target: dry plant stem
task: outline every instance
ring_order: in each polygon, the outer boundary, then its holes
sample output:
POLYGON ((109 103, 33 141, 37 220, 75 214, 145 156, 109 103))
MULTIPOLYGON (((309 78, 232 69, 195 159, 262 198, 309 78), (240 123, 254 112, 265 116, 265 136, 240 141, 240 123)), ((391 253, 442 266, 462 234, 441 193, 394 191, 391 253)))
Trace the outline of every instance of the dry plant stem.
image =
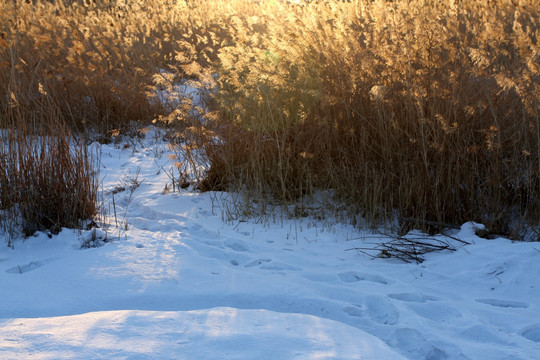
MULTIPOLYGON (((431 252, 447 250, 456 252, 456 248, 448 240, 435 239, 431 237, 401 237, 389 236, 391 240, 369 247, 357 247, 346 250, 365 254, 374 258, 396 258, 408 263, 413 261, 418 264, 425 260, 424 255, 431 252)), ((447 238, 458 241, 463 244, 469 244, 468 242, 452 237, 447 238)))

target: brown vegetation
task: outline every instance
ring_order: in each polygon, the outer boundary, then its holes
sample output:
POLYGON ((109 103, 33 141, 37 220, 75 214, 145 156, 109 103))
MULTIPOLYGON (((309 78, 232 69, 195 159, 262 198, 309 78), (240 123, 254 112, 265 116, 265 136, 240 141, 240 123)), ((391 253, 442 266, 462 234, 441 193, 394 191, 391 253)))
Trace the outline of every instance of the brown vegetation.
POLYGON ((0 137, 0 225, 9 237, 20 229, 26 237, 41 229, 56 233, 63 227, 78 228, 83 220, 92 219, 97 213, 97 199, 98 177, 94 170, 96 157, 89 154, 86 145, 73 143, 73 139, 61 123, 55 123, 52 119, 42 126, 31 128, 24 122, 17 118, 9 128, 1 130, 0 137))
POLYGON ((227 183, 248 188, 252 194, 286 202, 297 201, 319 189, 332 189, 337 199, 349 205, 350 214, 361 214, 372 223, 396 217, 405 232, 410 227, 420 227, 431 231, 472 220, 484 223, 493 231, 514 237, 521 235, 524 223, 537 223, 539 215, 540 61, 538 14, 532 2, 461 2, 451 1, 431 2, 419 1, 353 1, 347 4, 328 2, 292 7, 279 11, 263 6, 253 8, 251 14, 231 18, 233 43, 219 50, 217 104, 221 115, 214 130, 222 141, 218 147, 208 142, 210 161, 227 183))
POLYGON ((291 2, 275 0, 221 0, 104 2, 88 5, 86 1, 27 4, 9 1, 0 6, 0 106, 10 112, 15 98, 20 110, 34 117, 42 101, 50 102, 59 116, 73 128, 121 128, 130 122, 157 119, 180 124, 188 143, 180 150, 184 154, 201 150, 210 166, 200 188, 243 190, 252 198, 299 204, 319 190, 330 190, 334 200, 347 205, 347 213, 354 219, 359 213, 373 225, 388 219, 400 221, 405 232, 411 226, 427 229, 473 220, 484 223, 490 230, 518 238, 523 234, 525 224, 538 224, 540 204, 540 79, 539 14, 534 0, 492 1, 372 0, 291 2), (188 99, 179 110, 162 104, 154 97, 158 89, 169 89, 182 77, 209 89, 209 112, 199 119, 190 116, 188 99))

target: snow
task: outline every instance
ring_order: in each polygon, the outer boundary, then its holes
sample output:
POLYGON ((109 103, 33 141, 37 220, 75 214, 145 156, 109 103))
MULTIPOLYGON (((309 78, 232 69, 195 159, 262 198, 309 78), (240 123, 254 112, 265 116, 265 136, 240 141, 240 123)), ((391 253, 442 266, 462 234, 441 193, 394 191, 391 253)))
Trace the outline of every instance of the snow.
POLYGON ((355 328, 335 321, 302 314, 290 314, 261 310, 244 310, 233 308, 214 308, 205 310, 181 311, 148 311, 132 310, 97 312, 79 315, 38 319, 18 319, 4 325, 5 341, 14 343, 7 352, 8 357, 18 358, 34 355, 41 358, 99 358, 217 359, 329 359, 363 359, 367 358, 396 359, 400 356, 389 349, 382 341, 355 328), (52 347, 41 343, 55 344, 52 347), (40 344, 36 346, 36 338, 40 344))
POLYGON ((191 189, 174 192, 163 191, 170 180, 166 172, 172 165, 168 149, 157 130, 151 130, 140 143, 100 145, 102 186, 108 223, 116 226, 81 232, 65 229, 51 239, 44 233, 16 242, 13 249, 0 245, 0 359, 113 359, 522 359, 540 359, 540 243, 513 243, 506 239, 485 240, 474 235, 483 225, 468 222, 452 235, 472 244, 454 243, 458 250, 429 253, 422 264, 406 263, 394 259, 374 258, 349 249, 387 240, 386 236, 344 225, 307 218, 247 219, 229 220, 220 200, 226 193, 199 193, 191 189), (136 178, 140 185, 118 192, 119 185, 136 178), (87 249, 80 246, 94 239, 104 245, 87 249), (117 217, 112 210, 113 189, 117 217))

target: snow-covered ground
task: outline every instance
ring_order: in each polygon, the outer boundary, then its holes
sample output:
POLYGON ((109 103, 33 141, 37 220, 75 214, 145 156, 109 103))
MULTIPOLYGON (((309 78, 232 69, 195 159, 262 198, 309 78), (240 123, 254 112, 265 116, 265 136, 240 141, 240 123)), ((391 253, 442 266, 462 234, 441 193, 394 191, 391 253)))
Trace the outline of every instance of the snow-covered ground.
POLYGON ((281 219, 275 221, 224 221, 217 194, 182 190, 176 193, 163 191, 170 180, 167 170, 172 166, 165 144, 149 131, 146 140, 126 148, 122 145, 101 145, 101 174, 110 224, 121 226, 103 231, 80 233, 66 229, 51 238, 42 233, 28 239, 16 241, 14 249, 0 245, 0 359, 342 359, 540 359, 540 243, 513 243, 506 239, 486 240, 475 236, 473 223, 466 224, 453 235, 471 243, 463 246, 457 241, 458 251, 430 253, 422 264, 407 264, 394 259, 373 258, 349 249, 384 240, 383 236, 341 225, 329 225, 309 218, 281 219), (81 249, 81 244, 93 236, 110 239, 102 247, 81 249), (116 220, 110 194, 115 190, 116 220), (128 230, 120 229, 126 221, 128 230))

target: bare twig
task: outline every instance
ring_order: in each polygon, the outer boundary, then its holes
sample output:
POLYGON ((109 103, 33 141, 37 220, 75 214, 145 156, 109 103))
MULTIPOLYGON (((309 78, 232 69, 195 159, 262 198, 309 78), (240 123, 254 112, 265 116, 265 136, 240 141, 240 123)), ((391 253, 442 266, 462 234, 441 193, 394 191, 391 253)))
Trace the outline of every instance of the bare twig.
POLYGON ((388 241, 377 244, 373 244, 373 247, 356 247, 345 250, 348 251, 354 250, 367 255, 373 258, 396 258, 406 262, 414 261, 418 264, 423 262, 425 260, 424 255, 431 252, 447 250, 451 251, 455 251, 456 249, 450 242, 432 237, 421 237, 409 238, 401 236, 397 236, 388 241))

